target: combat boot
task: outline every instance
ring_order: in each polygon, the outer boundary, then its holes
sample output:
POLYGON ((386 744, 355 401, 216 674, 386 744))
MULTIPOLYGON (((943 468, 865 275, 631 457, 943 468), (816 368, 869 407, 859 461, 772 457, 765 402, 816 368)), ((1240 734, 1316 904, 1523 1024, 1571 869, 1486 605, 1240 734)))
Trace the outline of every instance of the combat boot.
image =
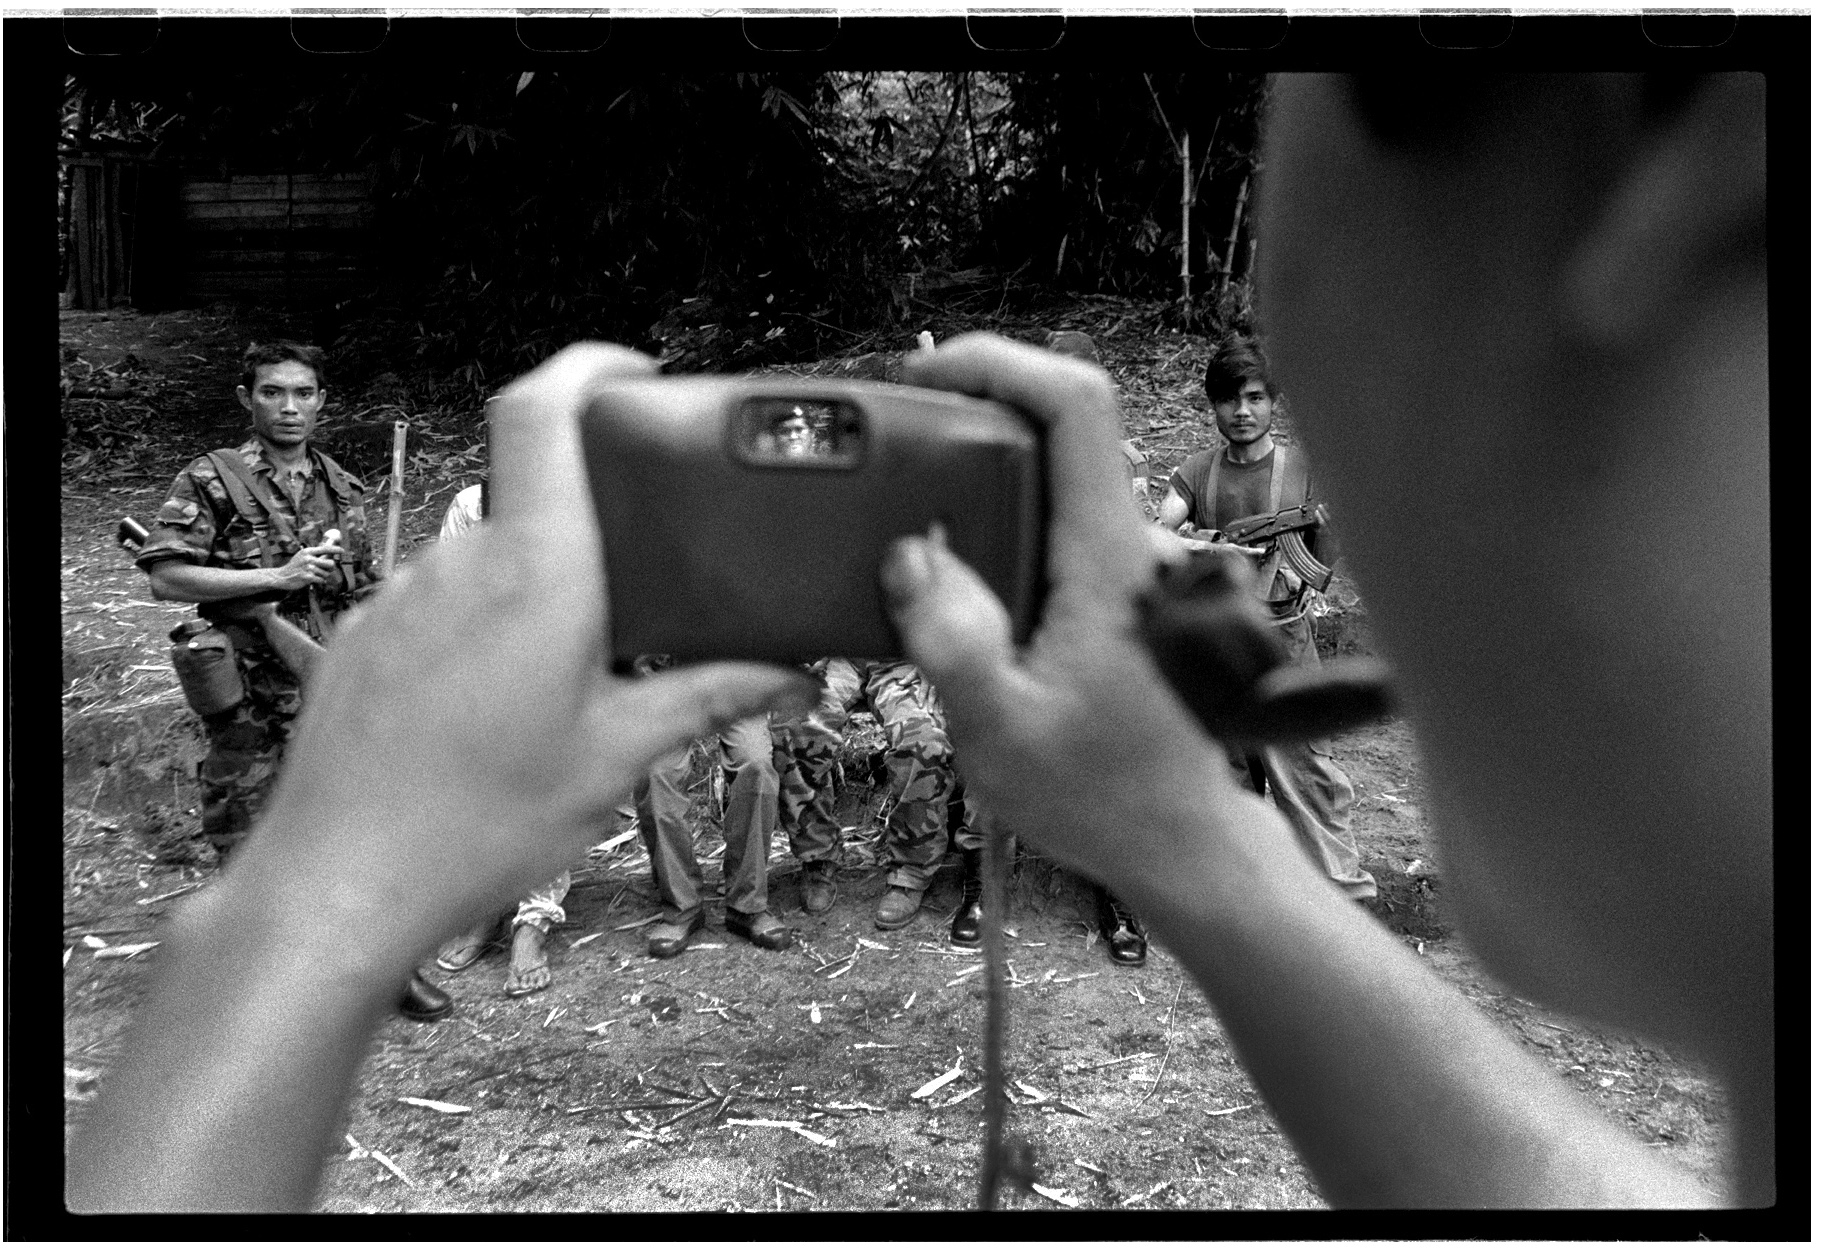
POLYGON ((890 885, 880 899, 874 914, 874 925, 882 930, 898 930, 912 923, 918 914, 927 889, 890 885))
POLYGON ((1099 928, 1112 960, 1119 965, 1140 966, 1145 962, 1148 948, 1147 940, 1137 919, 1117 898, 1099 885, 1096 889, 1099 928))
POLYGON ((831 909, 836 899, 837 889, 834 864, 827 860, 809 860, 803 864, 800 889, 803 906, 809 914, 821 914, 831 909))
POLYGON ((976 948, 981 944, 983 912, 981 900, 983 886, 981 877, 982 867, 982 850, 968 849, 962 852, 962 900, 950 923, 950 941, 958 947, 976 948))

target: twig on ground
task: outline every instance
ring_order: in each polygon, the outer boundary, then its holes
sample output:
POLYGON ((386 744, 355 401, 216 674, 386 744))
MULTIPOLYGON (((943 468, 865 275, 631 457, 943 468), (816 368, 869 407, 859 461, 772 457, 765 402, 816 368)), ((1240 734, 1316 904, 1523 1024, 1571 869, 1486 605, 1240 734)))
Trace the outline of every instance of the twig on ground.
POLYGON ((1165 1047, 1157 1073, 1147 1092, 1135 1104, 1132 1108, 1139 1107, 1152 1097, 1158 1086, 1172 1049, 1172 1034, 1174 1017, 1183 986, 1183 979, 1178 976, 1174 997, 1171 1003, 1164 1035, 1165 1047))
POLYGON ((1159 1055, 1150 1052, 1141 1052, 1097 1063, 1083 1064, 1073 1068, 1078 1071, 1094 1070, 1106 1068, 1134 1061, 1152 1059, 1159 1055))
POLYGON ((678 1122, 715 1104, 718 1098, 714 1097, 707 1097, 699 1101, 656 1124, 655 1130, 666 1128, 678 1122))

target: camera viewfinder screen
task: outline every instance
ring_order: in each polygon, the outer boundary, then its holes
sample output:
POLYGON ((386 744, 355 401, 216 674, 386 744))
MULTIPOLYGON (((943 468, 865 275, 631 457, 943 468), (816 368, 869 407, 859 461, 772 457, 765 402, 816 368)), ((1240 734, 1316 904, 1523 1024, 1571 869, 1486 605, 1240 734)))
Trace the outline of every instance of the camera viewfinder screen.
POLYGON ((754 461, 811 468, 852 466, 859 461, 863 443, 863 418, 856 406, 848 402, 770 397, 746 400, 739 411, 737 445, 754 461))

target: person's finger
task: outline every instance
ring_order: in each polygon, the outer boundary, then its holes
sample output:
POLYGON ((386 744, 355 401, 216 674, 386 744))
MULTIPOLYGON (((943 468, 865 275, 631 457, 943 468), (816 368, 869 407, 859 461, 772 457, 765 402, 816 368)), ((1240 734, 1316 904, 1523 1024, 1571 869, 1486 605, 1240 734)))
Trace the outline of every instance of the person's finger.
POLYGON ((586 717, 603 759, 646 764, 663 752, 693 738, 715 732, 745 718, 770 711, 786 715, 798 714, 811 707, 819 695, 819 682, 806 671, 762 664, 729 662, 689 666, 630 681, 605 680, 586 717))
POLYGON ((940 692, 954 736, 969 739, 1007 709, 1021 684, 1011 637, 1011 620, 1001 601, 973 570, 936 537, 905 537, 891 545, 879 574, 885 602, 907 654, 940 692))
POLYGON ((491 518, 500 522, 533 524, 574 530, 591 515, 576 417, 585 400, 599 383, 611 377, 652 373, 657 365, 651 358, 621 347, 599 343, 579 343, 566 348, 504 390, 489 406, 491 518))
POLYGON ((1022 345, 983 332, 949 340, 932 353, 915 353, 904 360, 903 382, 996 399, 1019 409, 1045 425, 1049 464, 1050 534, 1049 570, 1056 584, 1099 590, 1109 601, 1127 603, 1136 586, 1149 576, 1148 546, 1132 524, 1135 515, 1119 449, 1122 433, 1114 388, 1104 371, 1072 358, 1022 345))
POLYGON ((585 651, 575 658, 567 648, 554 655, 554 664, 563 667, 601 651, 606 637, 607 599, 601 564, 601 541, 590 500, 577 416, 596 386, 612 377, 652 373, 656 363, 643 355, 609 344, 585 343, 570 346, 510 386, 489 404, 491 526, 503 551, 511 551, 538 588, 544 614, 565 624, 564 638, 585 651))

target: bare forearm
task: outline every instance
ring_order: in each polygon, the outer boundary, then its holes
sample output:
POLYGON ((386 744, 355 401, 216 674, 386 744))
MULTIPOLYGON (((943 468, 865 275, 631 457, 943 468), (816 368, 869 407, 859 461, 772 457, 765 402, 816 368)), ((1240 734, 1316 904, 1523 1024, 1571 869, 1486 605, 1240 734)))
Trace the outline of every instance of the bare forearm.
POLYGON ((1216 857, 1125 891, 1163 943, 1183 961, 1223 1019, 1228 1033, 1283 1128, 1298 1146, 1330 1202, 1344 1206, 1455 1207, 1670 1207, 1710 1203, 1697 1185, 1608 1124, 1391 936, 1306 865, 1277 814, 1253 800, 1227 843, 1248 851, 1219 863, 1216 857))
POLYGON ((280 589, 273 569, 238 570, 191 565, 181 561, 166 561, 153 566, 149 573, 153 593, 160 599, 204 603, 268 593, 280 589))
POLYGON ((367 952, 335 884, 308 890, 239 865, 191 901, 174 921, 157 956, 159 967, 123 1052, 123 1065, 107 1079, 95 1114, 82 1130, 71 1157, 67 1200, 72 1209, 91 1212, 300 1210, 309 1207, 352 1080, 379 1020, 404 977, 409 955, 367 952))

